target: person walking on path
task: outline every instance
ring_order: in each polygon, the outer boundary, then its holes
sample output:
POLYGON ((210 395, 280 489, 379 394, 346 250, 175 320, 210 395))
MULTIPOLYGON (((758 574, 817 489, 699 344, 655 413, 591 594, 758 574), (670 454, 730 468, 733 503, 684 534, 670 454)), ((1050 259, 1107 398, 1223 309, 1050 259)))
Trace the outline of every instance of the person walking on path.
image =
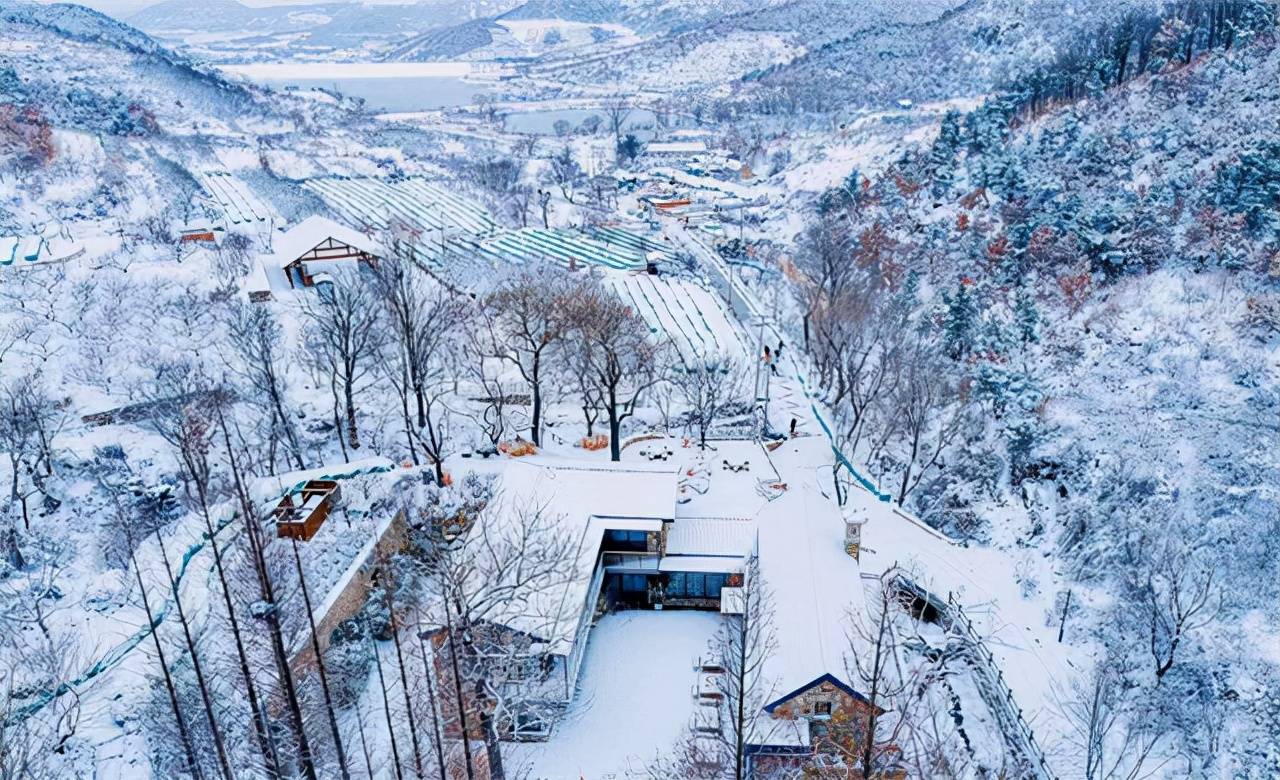
POLYGON ((763 360, 769 367, 773 375, 777 376, 777 370, 776 365, 773 359, 773 355, 768 345, 765 344, 763 360))

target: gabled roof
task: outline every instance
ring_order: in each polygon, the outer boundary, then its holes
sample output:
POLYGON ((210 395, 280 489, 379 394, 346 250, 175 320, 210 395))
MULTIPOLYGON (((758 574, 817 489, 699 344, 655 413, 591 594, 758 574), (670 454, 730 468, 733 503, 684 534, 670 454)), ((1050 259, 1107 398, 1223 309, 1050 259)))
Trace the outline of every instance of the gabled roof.
POLYGON ((386 251, 380 244, 367 236, 332 220, 318 215, 312 215, 275 238, 273 244, 274 250, 273 257, 278 267, 285 267, 329 239, 345 244, 374 256, 386 256, 386 251))
MULTIPOLYGON (((823 683, 830 683, 845 693, 864 703, 871 704, 867 698, 836 676, 828 673, 821 676, 775 699, 763 707, 764 711, 771 714, 779 706, 801 694, 823 683)), ((881 708, 876 707, 881 714, 885 711, 881 708)))

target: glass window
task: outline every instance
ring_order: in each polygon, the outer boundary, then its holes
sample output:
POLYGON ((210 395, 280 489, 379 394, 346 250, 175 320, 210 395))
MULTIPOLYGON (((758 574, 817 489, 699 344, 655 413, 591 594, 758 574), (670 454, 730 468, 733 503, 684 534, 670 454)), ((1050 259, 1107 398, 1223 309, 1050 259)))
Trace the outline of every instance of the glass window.
POLYGON ((647 536, 645 531, 615 530, 607 530, 606 535, 606 548, 615 550, 642 551, 647 550, 647 536))
POLYGON ((722 588, 726 586, 728 578, 727 574, 710 574, 687 572, 672 572, 667 575, 667 583, 665 595, 672 598, 720 598, 722 588))
POLYGON ((687 574, 687 589, 689 598, 701 598, 706 595, 705 586, 705 576, 701 574, 691 574, 687 574))
POLYGON ((668 575, 668 583, 666 589, 666 595, 673 598, 682 598, 685 594, 685 574, 678 572, 673 572, 668 575))
POLYGON ((647 579, 645 575, 631 574, 624 574, 622 577, 622 589, 624 592, 635 593, 647 591, 647 579))
POLYGON ((708 596, 719 598, 721 594, 721 590, 726 583, 727 575, 721 574, 708 574, 706 577, 706 590, 708 596))

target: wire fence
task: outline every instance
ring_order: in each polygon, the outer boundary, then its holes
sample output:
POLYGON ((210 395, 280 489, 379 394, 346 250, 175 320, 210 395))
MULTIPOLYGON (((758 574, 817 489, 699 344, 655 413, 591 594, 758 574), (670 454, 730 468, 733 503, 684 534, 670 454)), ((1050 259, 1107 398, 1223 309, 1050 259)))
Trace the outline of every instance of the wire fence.
POLYGON ((949 592, 943 618, 944 622, 964 643, 974 663, 975 672, 980 682, 979 691, 988 707, 999 721, 1005 741, 1022 764, 1022 769, 1038 780, 1057 780, 1049 767, 1044 753, 1000 669, 994 657, 975 629, 972 621, 965 612, 962 605, 949 592))

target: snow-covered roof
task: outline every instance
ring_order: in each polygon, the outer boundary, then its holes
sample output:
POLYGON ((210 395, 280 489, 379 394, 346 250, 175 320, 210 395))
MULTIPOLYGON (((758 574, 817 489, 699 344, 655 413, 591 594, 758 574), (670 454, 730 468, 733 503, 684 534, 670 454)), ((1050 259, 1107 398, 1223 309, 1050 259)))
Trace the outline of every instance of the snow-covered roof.
POLYGON ((273 244, 273 257, 279 267, 287 266, 329 239, 345 244, 375 256, 384 256, 387 252, 376 241, 361 233, 322 216, 312 215, 275 238, 273 244))
POLYGON ((704 141, 698 140, 688 141, 660 142, 649 143, 644 150, 650 154, 687 154, 698 153, 707 151, 707 147, 704 141))
POLYGON ((580 618, 591 592, 601 542, 606 529, 655 530, 675 516, 678 475, 675 465, 618 463, 537 455, 514 459, 506 465, 498 486, 498 497, 483 514, 483 522, 495 524, 488 531, 501 533, 504 526, 518 519, 520 512, 534 506, 547 518, 552 518, 576 552, 572 564, 574 570, 558 576, 555 584, 528 594, 521 604, 501 619, 508 625, 546 638, 552 652, 568 653, 574 641, 580 618))
POLYGON ((669 528, 666 549, 666 555, 678 555, 697 556, 703 555, 744 557, 750 553, 754 543, 756 524, 747 518, 678 518, 669 528))
POLYGON ((268 293, 272 291, 272 286, 269 280, 266 269, 263 263, 254 261, 251 265, 250 272, 245 283, 245 289, 249 294, 258 293, 268 293))
POLYGON ((817 438, 790 441, 776 457, 791 487, 782 496, 767 504, 758 516, 758 550, 760 574, 766 582, 773 609, 772 621, 778 647, 767 659, 765 673, 774 688, 773 703, 807 688, 827 675, 855 690, 860 682, 848 679, 846 660, 858 638, 851 625, 851 615, 866 615, 864 591, 859 563, 844 551, 844 522, 837 505, 823 495, 815 470, 801 465, 830 456, 825 440, 817 438), (795 462, 800 468, 786 467, 795 462))

